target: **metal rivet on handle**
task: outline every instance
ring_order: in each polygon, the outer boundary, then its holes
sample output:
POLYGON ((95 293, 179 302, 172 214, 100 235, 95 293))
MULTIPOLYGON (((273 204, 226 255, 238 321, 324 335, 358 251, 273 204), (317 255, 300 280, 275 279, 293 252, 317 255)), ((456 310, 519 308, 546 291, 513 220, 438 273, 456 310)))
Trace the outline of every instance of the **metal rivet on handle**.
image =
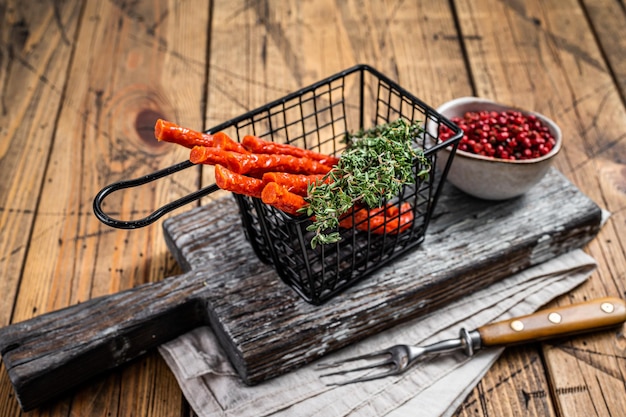
POLYGON ((524 325, 521 321, 517 320, 515 320, 510 323, 510 327, 515 331, 521 331, 524 329, 524 325))
POLYGON ((601 304, 601 309, 606 313, 611 313, 613 312, 615 308, 614 305, 608 302, 605 302, 601 304))
POLYGON ((548 320, 553 323, 556 324, 560 323, 562 320, 562 316, 559 314, 555 312, 553 312, 548 315, 548 320))

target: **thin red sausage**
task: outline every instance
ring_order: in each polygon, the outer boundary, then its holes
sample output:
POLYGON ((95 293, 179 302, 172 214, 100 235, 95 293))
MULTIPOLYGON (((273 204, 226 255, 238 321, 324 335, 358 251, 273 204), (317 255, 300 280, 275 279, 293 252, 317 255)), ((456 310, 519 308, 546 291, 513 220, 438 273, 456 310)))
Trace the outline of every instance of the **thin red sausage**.
POLYGON ((306 158, 314 160, 320 163, 331 167, 337 164, 340 158, 322 154, 311 150, 301 148, 287 144, 276 143, 269 141, 267 141, 255 136, 247 135, 242 140, 242 145, 252 153, 263 154, 272 154, 289 155, 301 158, 306 158))
POLYGON ((307 205, 306 201, 299 195, 289 192, 285 187, 273 182, 268 184, 263 188, 262 195, 262 201, 267 204, 277 208, 289 214, 298 215, 298 210, 307 205))
POLYGON ((414 217, 412 206, 408 203, 404 203, 399 207, 394 204, 389 204, 384 208, 377 208, 369 209, 364 207, 356 208, 353 215, 351 211, 345 215, 340 222, 340 227, 347 228, 354 227, 359 230, 364 231, 370 231, 376 234, 394 234, 401 233, 410 228, 413 223, 414 217))
POLYGON ((303 196, 307 196, 308 192, 308 186, 314 182, 322 180, 324 176, 323 174, 306 175, 302 174, 293 174, 282 172, 267 172, 269 173, 264 173, 262 178, 265 183, 275 182, 287 188, 291 192, 303 196))
POLYGON ((242 146, 239 142, 237 142, 224 133, 222 132, 216 132, 213 136, 214 147, 224 149, 224 150, 248 154, 246 153, 251 153, 247 149, 242 146))
POLYGON ((228 161, 228 157, 232 152, 223 150, 223 149, 212 147, 196 146, 191 149, 190 155, 190 161, 195 164, 204 164, 215 165, 219 164, 230 168, 228 161))
POLYGON ((219 165, 215 165, 215 175, 216 183, 221 189, 257 198, 261 198, 261 194, 265 184, 262 180, 255 178, 249 177, 235 173, 218 164, 219 165))
POLYGON ((203 146, 212 147, 214 146, 213 135, 203 133, 181 127, 171 122, 160 119, 155 123, 155 136, 157 140, 178 144, 191 149, 195 146, 203 146))
POLYGON ((251 176, 261 176, 267 172, 279 171, 296 174, 324 174, 330 171, 331 168, 316 161, 305 158, 299 158, 288 155, 260 154, 242 154, 213 147, 206 148, 200 147, 194 147, 190 154, 190 161, 195 164, 209 164, 214 165, 217 163, 224 165, 234 172, 241 174, 247 174, 251 176))

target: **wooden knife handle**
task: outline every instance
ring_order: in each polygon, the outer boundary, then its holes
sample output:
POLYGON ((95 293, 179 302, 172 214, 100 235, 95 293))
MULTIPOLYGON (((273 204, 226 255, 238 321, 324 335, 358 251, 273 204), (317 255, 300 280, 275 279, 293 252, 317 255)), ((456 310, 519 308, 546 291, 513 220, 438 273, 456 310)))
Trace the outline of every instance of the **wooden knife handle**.
POLYGON ((480 335, 482 346, 490 346, 505 345, 542 340, 555 337, 571 335, 614 326, 626 321, 626 303, 618 298, 609 297, 597 299, 583 303, 549 309, 542 310, 532 314, 483 326, 477 329, 480 335))
POLYGON ((0 352, 20 405, 26 411, 32 409, 101 373, 136 358, 148 350, 204 323, 206 319, 206 307, 201 296, 205 289, 202 276, 193 271, 183 275, 144 285, 115 294, 94 299, 18 323, 0 329, 0 352))

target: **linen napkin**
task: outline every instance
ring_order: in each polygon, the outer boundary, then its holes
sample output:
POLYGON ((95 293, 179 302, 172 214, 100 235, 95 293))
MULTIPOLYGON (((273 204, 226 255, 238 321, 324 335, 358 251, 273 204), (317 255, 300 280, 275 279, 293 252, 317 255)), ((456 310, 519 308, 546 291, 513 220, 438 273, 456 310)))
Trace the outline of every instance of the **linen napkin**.
MULTIPOLYGON (((174 374, 188 402, 199 417, 236 416, 345 416, 413 416, 419 409, 419 415, 432 416, 447 416, 452 415, 502 352, 501 348, 481 351, 471 358, 466 358, 462 353, 438 357, 419 363, 402 375, 363 383, 340 386, 328 386, 329 378, 320 378, 321 372, 312 364, 295 371, 252 387, 245 385, 237 375, 209 327, 201 327, 161 346, 159 351, 174 374)), ((545 263, 520 272, 472 294, 430 314, 395 327, 323 358, 320 362, 335 360, 382 349, 398 343, 427 344, 446 338, 457 337, 461 326, 470 330, 496 320, 532 313, 556 297, 571 290, 586 280, 596 267, 595 261, 581 250, 575 250, 545 263)))

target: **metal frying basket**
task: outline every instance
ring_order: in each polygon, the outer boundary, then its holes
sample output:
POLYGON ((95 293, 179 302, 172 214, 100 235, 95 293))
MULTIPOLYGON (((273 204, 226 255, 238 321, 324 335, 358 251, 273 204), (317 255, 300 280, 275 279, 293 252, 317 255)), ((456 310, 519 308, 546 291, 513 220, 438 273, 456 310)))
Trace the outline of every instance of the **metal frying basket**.
MULTIPOLYGON (((341 237, 340 242, 312 247, 310 243, 313 233, 306 230, 312 220, 305 216, 291 216, 255 198, 233 194, 238 204, 246 237, 260 260, 273 266, 282 280, 300 294, 303 299, 312 304, 322 304, 343 290, 422 242, 429 222, 462 133, 458 127, 384 75, 367 65, 358 65, 309 86, 210 129, 209 133, 223 131, 239 141, 246 135, 253 135, 276 142, 285 143, 331 155, 340 155, 346 145, 344 139, 348 134, 403 118, 410 122, 421 121, 426 130, 414 139, 414 147, 422 149, 431 169, 427 178, 419 178, 418 173, 424 168, 416 158, 413 170, 416 183, 404 187, 396 197, 383 203, 385 210, 378 214, 389 227, 374 228, 374 222, 382 220, 371 215, 364 219, 352 218, 352 227, 337 229, 341 237), (409 225, 393 227, 392 212, 401 214, 409 206, 411 218, 409 225), (438 152, 445 147, 451 147, 451 155, 442 171, 435 170, 438 152), (451 140, 440 143, 438 135, 440 125, 445 125, 455 133, 451 140)), ((94 212, 101 221, 110 226, 120 228, 138 228, 152 223, 166 213, 219 189, 215 184, 163 206, 147 217, 139 220, 125 221, 113 219, 103 212, 101 205, 107 195, 114 191, 147 183, 193 166, 190 162, 184 162, 134 180, 114 183, 101 190, 94 200, 94 212)))

